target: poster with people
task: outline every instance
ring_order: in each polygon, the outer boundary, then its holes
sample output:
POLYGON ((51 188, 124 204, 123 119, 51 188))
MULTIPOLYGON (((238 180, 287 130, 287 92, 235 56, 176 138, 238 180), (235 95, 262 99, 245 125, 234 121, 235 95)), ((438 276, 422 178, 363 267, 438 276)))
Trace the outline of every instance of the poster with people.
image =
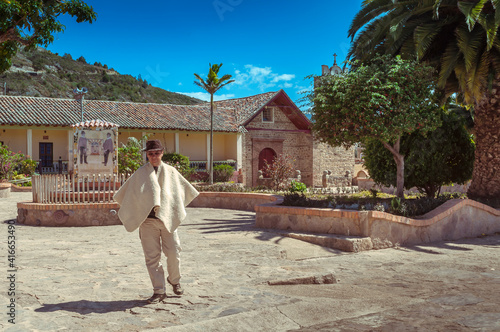
POLYGON ((117 158, 117 132, 116 128, 111 129, 95 128, 75 128, 74 137, 74 171, 80 175, 107 175, 116 174, 118 169, 117 158))

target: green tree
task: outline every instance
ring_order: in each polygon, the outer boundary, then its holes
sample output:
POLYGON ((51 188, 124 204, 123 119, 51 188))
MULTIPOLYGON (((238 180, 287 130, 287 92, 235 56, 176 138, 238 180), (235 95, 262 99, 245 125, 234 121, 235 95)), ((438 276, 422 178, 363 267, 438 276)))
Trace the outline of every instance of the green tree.
POLYGON ((37 45, 47 46, 53 42, 54 38, 53 34, 64 31, 65 26, 57 20, 58 16, 62 14, 68 14, 76 18, 77 23, 86 22, 92 23, 97 16, 92 7, 79 0, 42 1, 34 0, 20 1, 22 0, 11 0, 7 1, 0 1, 0 74, 10 68, 12 58, 17 52, 19 48, 23 46, 28 49, 34 49, 37 45))
POLYGON ((468 1, 446 0, 414 0, 404 1, 382 0, 366 0, 351 24, 349 35, 353 41, 348 58, 362 60, 367 59, 378 53, 403 56, 403 58, 415 58, 419 61, 427 63, 438 69, 437 82, 439 88, 445 91, 446 96, 457 92, 468 105, 474 106, 475 138, 476 146, 474 167, 471 185, 467 196, 474 198, 492 198, 500 196, 500 141, 497 136, 500 131, 500 53, 500 0, 472 0, 468 1))
POLYGON ((397 197, 403 197, 404 185, 404 156, 400 151, 400 141, 402 134, 411 133, 419 129, 424 133, 435 128, 440 125, 439 117, 435 116, 436 103, 434 102, 432 78, 433 68, 410 61, 404 61, 400 57, 392 58, 386 56, 373 58, 365 64, 353 62, 353 70, 337 75, 319 77, 312 97, 313 103, 313 130, 319 140, 333 146, 345 146, 346 148, 370 138, 379 140, 386 149, 390 151, 396 164, 397 172, 397 197))
POLYGON ((82 63, 87 64, 86 60, 85 59, 83 56, 80 56, 77 60, 77 61, 82 63))
MULTIPOLYGON (((428 197, 435 197, 441 186, 453 183, 463 184, 471 179, 474 160, 474 154, 475 146, 470 134, 466 128, 466 120, 455 112, 441 112, 442 126, 424 135, 417 130, 411 134, 404 134, 401 139, 400 153, 405 155, 404 183, 406 190, 415 187, 421 192, 425 192, 428 197)), ((395 166, 392 160, 392 156, 378 140, 370 140, 364 143, 364 165, 368 170, 372 179, 376 182, 386 186, 396 186, 395 166)))
POLYGON ((208 75, 206 79, 204 79, 194 72, 194 74, 197 80, 193 83, 206 91, 210 94, 210 139, 209 174, 209 185, 213 184, 213 128, 214 106, 213 97, 215 93, 223 87, 235 81, 231 79, 232 75, 226 74, 219 78, 218 75, 222 63, 219 65, 215 64, 213 65, 209 64, 209 71, 208 75))

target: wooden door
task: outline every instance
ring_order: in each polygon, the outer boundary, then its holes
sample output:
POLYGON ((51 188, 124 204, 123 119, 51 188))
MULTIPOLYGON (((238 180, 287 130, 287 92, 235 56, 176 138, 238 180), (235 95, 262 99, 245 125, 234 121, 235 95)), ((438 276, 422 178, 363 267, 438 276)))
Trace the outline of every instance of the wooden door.
POLYGON ((53 143, 39 143, 39 157, 41 161, 42 165, 42 167, 53 167, 53 143))

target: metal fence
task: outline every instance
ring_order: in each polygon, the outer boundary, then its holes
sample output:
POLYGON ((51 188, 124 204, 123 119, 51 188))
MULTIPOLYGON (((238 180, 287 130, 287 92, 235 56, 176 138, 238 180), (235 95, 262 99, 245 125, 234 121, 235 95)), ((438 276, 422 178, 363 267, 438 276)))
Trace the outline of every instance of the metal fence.
POLYGON ((101 202, 101 203, 114 202, 113 197, 116 192, 129 177, 129 174, 111 175, 95 175, 77 176, 66 174, 53 174, 49 175, 34 175, 32 178, 32 186, 33 202, 38 203, 78 203, 101 202))
MULTIPOLYGON (((206 162, 208 161, 190 161, 190 167, 194 169, 195 169, 196 172, 205 172, 207 171, 206 167, 208 163, 206 162)), ((213 164, 214 166, 218 165, 225 164, 232 166, 236 171, 237 169, 237 162, 235 161, 228 160, 226 161, 214 161, 213 164)))

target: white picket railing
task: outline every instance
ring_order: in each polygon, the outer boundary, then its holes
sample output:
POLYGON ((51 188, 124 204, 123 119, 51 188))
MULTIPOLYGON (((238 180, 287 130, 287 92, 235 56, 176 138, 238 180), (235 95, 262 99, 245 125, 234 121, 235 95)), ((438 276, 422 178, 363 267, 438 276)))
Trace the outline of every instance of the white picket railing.
POLYGON ((34 175, 32 178, 32 191, 34 203, 79 203, 102 202, 100 203, 114 202, 113 197, 116 192, 123 183, 127 180, 130 175, 121 174, 119 175, 97 175, 75 176, 67 174, 53 174, 51 175, 34 175))

